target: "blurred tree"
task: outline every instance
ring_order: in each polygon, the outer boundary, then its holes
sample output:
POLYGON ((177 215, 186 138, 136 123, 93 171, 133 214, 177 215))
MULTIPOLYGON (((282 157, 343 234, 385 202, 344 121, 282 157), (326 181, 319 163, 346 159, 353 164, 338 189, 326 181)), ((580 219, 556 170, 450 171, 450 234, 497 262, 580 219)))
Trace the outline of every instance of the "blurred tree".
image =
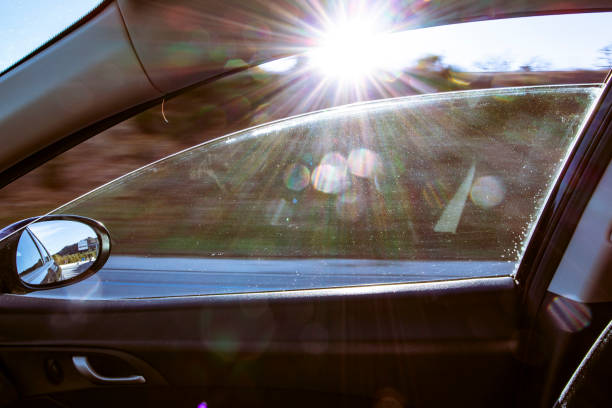
POLYGON ((520 70, 525 72, 540 71, 545 71, 550 69, 551 64, 548 62, 543 60, 538 57, 534 57, 524 64, 520 66, 520 70))
POLYGON ((612 67, 612 43, 604 47, 599 50, 600 54, 601 54, 599 58, 599 64, 598 66, 604 69, 608 69, 612 67))
POLYGON ((422 70, 433 71, 442 71, 445 67, 443 63, 442 57, 438 55, 428 55, 423 57, 418 60, 416 65, 416 69, 422 70))
POLYGON ((510 61, 500 56, 495 57, 490 57, 483 61, 475 63, 476 67, 483 71, 492 72, 506 72, 510 70, 511 65, 510 61))

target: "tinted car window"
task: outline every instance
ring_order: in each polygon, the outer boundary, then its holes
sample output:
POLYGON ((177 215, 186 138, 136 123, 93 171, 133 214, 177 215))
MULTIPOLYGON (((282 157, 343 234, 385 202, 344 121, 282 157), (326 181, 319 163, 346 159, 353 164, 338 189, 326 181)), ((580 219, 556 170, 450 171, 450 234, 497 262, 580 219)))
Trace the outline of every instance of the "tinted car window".
POLYGON ((39 250, 40 253, 43 258, 44 262, 47 262, 51 260, 51 258, 47 250, 44 246, 36 236, 32 234, 32 237, 39 250))
POLYGON ((22 271, 21 274, 26 274, 42 266, 43 262, 40 253, 29 232, 26 229, 22 234, 19 240, 17 253, 16 254, 16 262, 17 270, 22 271))
POLYGON ((133 173, 59 210, 103 220, 112 232, 116 244, 114 254, 246 257, 417 259, 517 260, 524 235, 589 105, 600 89, 593 87, 537 87, 404 98, 315 113, 235 134, 187 151, 133 173))
MULTIPOLYGON (((95 191, 56 211, 87 216, 103 221, 113 235, 113 255, 105 270, 98 273, 98 279, 143 280, 138 288, 129 288, 132 296, 157 296, 186 293, 225 293, 432 280, 467 277, 510 275, 519 260, 523 242, 588 108, 601 90, 595 86, 552 86, 464 92, 403 98, 323 111, 250 129, 198 146, 141 169, 95 191)), ((91 281, 80 286, 95 285, 106 297, 121 296, 112 288, 91 281)))

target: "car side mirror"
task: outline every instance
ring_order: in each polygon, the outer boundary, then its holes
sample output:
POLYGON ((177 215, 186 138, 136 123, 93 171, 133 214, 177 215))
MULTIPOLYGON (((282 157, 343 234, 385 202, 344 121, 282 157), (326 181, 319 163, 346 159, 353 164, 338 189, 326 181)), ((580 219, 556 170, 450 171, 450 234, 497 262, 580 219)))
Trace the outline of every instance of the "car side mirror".
POLYGON ((0 265, 4 268, 0 272, 1 291, 5 293, 27 293, 38 290, 50 289, 69 285, 91 276, 105 264, 110 254, 111 241, 108 231, 101 223, 85 217, 70 215, 50 215, 42 217, 35 217, 20 221, 0 230, 0 265))

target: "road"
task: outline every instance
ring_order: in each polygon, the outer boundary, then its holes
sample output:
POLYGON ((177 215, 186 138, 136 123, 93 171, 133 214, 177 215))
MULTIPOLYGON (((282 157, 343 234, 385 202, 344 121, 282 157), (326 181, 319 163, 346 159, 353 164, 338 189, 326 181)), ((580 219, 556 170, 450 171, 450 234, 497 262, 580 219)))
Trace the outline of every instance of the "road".
POLYGON ((86 270, 92 263, 90 260, 86 262, 80 262, 61 265, 62 275, 63 280, 69 279, 73 277, 78 275, 86 270))
POLYGON ((513 271, 515 263, 492 261, 443 261, 439 262, 336 259, 233 259, 153 258, 129 256, 112 256, 101 270, 89 278, 76 284, 61 288, 33 293, 29 296, 60 298, 99 299, 138 298, 204 294, 220 294, 305 289, 453 279, 486 276, 509 276, 513 271))

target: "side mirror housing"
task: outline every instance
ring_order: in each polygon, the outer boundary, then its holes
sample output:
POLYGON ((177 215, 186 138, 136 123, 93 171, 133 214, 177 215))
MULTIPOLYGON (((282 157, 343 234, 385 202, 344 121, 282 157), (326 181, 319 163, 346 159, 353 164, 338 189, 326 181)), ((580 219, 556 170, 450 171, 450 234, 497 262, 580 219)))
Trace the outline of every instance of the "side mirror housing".
POLYGON ((39 290, 51 289, 69 285, 87 278, 99 270, 106 262, 110 254, 111 242, 108 230, 99 222, 89 218, 72 215, 50 215, 41 217, 34 217, 20 221, 0 230, 0 264, 3 268, 0 272, 0 291, 6 293, 24 294, 39 290))

